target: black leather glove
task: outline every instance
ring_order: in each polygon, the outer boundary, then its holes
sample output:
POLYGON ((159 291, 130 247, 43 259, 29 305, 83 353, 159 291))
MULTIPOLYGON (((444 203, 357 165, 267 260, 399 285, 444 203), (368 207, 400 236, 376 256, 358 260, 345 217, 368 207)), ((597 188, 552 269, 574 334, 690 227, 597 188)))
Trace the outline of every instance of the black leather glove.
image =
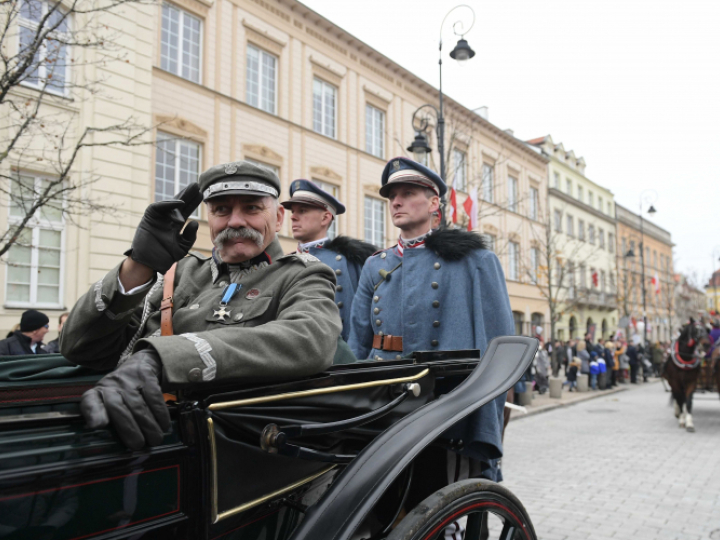
POLYGON ((186 256, 196 239, 198 227, 198 223, 194 221, 189 222, 182 233, 180 232, 187 219, 195 210, 202 201, 202 196, 198 183, 192 183, 176 195, 174 199, 154 203, 149 205, 136 231, 131 249, 124 253, 137 262, 145 265, 157 272, 164 274, 176 262, 186 256))
POLYGON ((89 427, 94 428, 106 427, 111 423, 125 445, 134 450, 142 449, 145 445, 156 446, 162 442, 164 432, 169 430, 171 423, 169 412, 159 383, 163 365, 155 349, 145 349, 135 353, 114 371, 99 381, 95 387, 83 394, 80 409, 89 427))

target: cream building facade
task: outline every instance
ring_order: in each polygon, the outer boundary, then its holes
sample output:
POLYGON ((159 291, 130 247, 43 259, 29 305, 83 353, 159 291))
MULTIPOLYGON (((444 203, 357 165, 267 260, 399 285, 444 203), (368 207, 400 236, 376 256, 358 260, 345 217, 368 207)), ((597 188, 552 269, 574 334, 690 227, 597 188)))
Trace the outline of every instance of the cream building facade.
POLYGON ((585 175, 586 160, 576 156, 573 150, 566 150, 561 142, 556 143, 549 135, 527 142, 549 158, 548 225, 551 229, 542 248, 551 247, 553 252, 558 254, 552 287, 559 317, 555 330, 557 339, 582 338, 587 331, 594 332, 595 339, 610 337, 616 329, 618 321, 617 302, 615 246, 616 242, 615 209, 614 197, 611 191, 595 183, 585 175))
MULTIPOLYGON (((303 177, 320 183, 343 201, 349 210, 337 220, 333 234, 345 234, 385 246, 396 243, 397 232, 391 223, 385 200, 378 195, 381 172, 388 158, 406 154, 405 147, 413 141, 412 114, 421 104, 438 102, 437 90, 299 2, 267 0, 177 0, 139 8, 137 18, 144 41, 135 43, 136 63, 111 76, 120 103, 156 125, 156 145, 108 159, 89 155, 89 164, 100 158, 105 178, 95 187, 117 202, 124 213, 120 224, 110 219, 89 220, 86 230, 66 229, 67 247, 73 251, 72 271, 65 271, 61 307, 71 307, 76 298, 120 261, 132 238, 134 227, 148 203, 170 197, 212 164, 247 158, 277 171, 286 197, 291 180, 303 177)), ((460 205, 470 187, 484 185, 486 207, 495 209, 480 220, 479 230, 492 238, 505 269, 519 332, 528 333, 530 321, 547 321, 547 305, 532 285, 523 281, 518 268, 522 251, 530 248, 531 227, 542 227, 538 212, 547 189, 547 160, 483 118, 446 97, 446 116, 456 127, 452 133, 449 170, 458 187, 460 205), (526 198, 534 197, 534 215, 526 198)), ((211 248, 204 207, 196 215, 201 227, 195 249, 208 253, 211 248)), ((279 237, 287 252, 295 248, 287 219, 279 237)), ((20 314, 6 307, 3 322, 7 328, 20 314)), ((439 161, 436 151, 430 158, 431 167, 439 161)), ((86 107, 102 111, 100 104, 88 103, 86 107)))

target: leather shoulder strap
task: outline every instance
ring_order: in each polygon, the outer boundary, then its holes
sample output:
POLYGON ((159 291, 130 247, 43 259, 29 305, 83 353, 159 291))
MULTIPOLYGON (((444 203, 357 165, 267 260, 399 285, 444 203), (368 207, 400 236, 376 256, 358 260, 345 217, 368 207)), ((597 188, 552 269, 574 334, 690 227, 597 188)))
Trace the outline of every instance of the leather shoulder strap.
POLYGON ((161 336, 172 336, 173 334, 172 317, 174 282, 177 265, 177 261, 171 267, 164 276, 163 289, 163 297, 161 303, 161 336))

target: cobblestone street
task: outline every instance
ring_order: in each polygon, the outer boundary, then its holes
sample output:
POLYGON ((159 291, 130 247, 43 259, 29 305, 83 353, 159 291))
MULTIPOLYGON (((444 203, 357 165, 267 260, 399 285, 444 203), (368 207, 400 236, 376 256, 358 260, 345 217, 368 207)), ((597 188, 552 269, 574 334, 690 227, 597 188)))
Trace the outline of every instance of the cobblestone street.
POLYGON ((680 429, 668 403, 669 397, 659 382, 511 422, 506 433, 503 470, 507 486, 519 497, 528 510, 540 540, 674 539, 691 540, 720 540, 720 401, 717 394, 696 394, 693 415, 697 432, 689 433, 680 429))

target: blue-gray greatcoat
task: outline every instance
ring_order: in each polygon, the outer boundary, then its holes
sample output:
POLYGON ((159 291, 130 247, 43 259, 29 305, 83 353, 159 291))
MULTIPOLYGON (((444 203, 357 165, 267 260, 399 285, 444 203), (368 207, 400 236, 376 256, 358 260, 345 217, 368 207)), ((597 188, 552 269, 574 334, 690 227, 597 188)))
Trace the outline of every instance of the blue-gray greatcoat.
POLYGON ((310 247, 309 253, 331 268, 336 275, 337 282, 335 300, 340 312, 343 325, 341 336, 347 342, 350 333, 349 326, 352 305, 363 265, 369 256, 376 251, 376 247, 368 243, 344 236, 339 236, 325 243, 320 247, 310 247))
MULTIPOLYGON (((351 315, 349 345, 357 358, 391 359, 420 350, 445 350, 478 349, 483 353, 493 337, 514 334, 514 325, 503 271, 495 254, 483 247, 480 239, 476 234, 455 230, 434 231, 427 239, 425 248, 405 249, 402 257, 396 246, 377 253, 368 259, 362 271, 351 315), (381 333, 403 337, 403 353, 372 349, 373 336, 381 333), (388 279, 382 279, 379 270, 393 271, 388 279)), ((505 393, 462 421, 445 434, 446 439, 462 439, 465 443, 457 451, 491 465, 482 475, 499 482, 502 476, 496 462, 502 455, 502 434, 505 393)))

